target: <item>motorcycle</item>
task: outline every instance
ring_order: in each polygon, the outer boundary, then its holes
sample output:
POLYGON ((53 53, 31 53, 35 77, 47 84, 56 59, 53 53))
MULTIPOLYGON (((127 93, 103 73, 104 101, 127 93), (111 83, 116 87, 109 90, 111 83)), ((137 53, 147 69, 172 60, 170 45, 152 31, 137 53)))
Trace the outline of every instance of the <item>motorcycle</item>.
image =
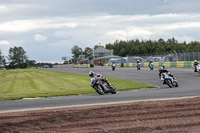
POLYGON ((196 64, 198 65, 194 65, 194 72, 199 72, 200 74, 200 64, 196 64))
POLYGON ((161 81, 164 81, 163 84, 167 84, 171 89, 174 85, 174 87, 178 87, 178 83, 175 77, 172 77, 165 73, 162 73, 161 76, 161 81))
POLYGON ((137 63, 136 67, 137 65, 137 70, 140 70, 140 63, 137 63))
POLYGON ((154 64, 152 61, 149 65, 151 71, 152 69, 153 71, 154 64))
POLYGON ((200 65, 199 63, 196 67, 196 70, 199 74, 200 72, 200 65))
POLYGON ((115 65, 112 65, 112 70, 114 71, 116 67, 115 65))
POLYGON ((102 78, 98 78, 96 77, 92 79, 91 84, 91 85, 99 95, 104 95, 106 93, 116 94, 117 92, 116 88, 112 85, 109 83, 109 81, 102 78))

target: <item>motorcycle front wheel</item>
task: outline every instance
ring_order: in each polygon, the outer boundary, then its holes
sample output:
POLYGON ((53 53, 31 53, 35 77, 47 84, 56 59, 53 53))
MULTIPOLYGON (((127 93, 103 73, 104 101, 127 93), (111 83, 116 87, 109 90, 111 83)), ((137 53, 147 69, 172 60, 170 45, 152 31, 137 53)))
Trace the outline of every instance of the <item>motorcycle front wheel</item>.
POLYGON ((167 80, 165 80, 165 82, 171 89, 172 87, 171 81, 167 80))
POLYGON ((102 85, 96 85, 94 88, 99 95, 104 95, 104 91, 102 87, 100 86, 102 85))

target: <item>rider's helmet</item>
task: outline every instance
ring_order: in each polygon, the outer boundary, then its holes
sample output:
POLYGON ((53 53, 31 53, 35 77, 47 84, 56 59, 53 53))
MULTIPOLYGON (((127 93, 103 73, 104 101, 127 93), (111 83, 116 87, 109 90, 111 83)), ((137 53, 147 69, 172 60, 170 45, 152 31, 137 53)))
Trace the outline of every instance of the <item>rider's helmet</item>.
POLYGON ((162 72, 162 68, 160 66, 159 68, 159 72, 162 72))
POLYGON ((194 60, 194 63, 198 62, 196 61, 198 60, 194 60))
POLYGON ((94 77, 95 73, 92 71, 90 71, 89 74, 90 77, 94 77))

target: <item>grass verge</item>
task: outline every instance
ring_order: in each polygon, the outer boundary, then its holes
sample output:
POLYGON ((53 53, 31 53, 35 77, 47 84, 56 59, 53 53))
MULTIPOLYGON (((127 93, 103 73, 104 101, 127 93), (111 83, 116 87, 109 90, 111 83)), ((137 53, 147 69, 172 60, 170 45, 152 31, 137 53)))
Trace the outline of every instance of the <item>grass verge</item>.
MULTIPOLYGON (((0 71, 0 100, 12 100, 26 98, 44 97, 63 96, 75 95, 88 94, 96 93, 94 89, 90 87, 89 79, 88 75, 62 72, 53 71, 49 71, 38 69, 18 69, 16 70, 4 70, 0 71)), ((116 87, 118 91, 129 90, 133 90, 143 88, 152 88, 153 86, 148 85, 141 83, 134 82, 127 80, 108 78, 109 81, 116 87)))

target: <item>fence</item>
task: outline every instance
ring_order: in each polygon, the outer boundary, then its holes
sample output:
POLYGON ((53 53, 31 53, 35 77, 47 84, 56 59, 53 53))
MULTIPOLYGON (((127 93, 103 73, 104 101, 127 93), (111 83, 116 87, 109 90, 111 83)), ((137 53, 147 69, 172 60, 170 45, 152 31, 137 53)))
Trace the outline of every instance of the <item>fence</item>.
MULTIPOLYGON (((193 67, 194 60, 200 60, 200 52, 194 52, 196 51, 188 52, 177 52, 175 51, 171 53, 154 54, 142 55, 128 56, 126 62, 127 63, 121 63, 117 64, 118 66, 125 67, 136 67, 136 63, 134 63, 138 60, 140 60, 141 64, 141 67, 148 67, 149 62, 150 60, 154 61, 154 66, 157 67, 163 67, 161 66, 165 65, 165 67, 193 67)), ((110 64, 105 64, 106 66, 110 66, 110 64)))
POLYGON ((198 52, 193 51, 191 52, 177 52, 175 51, 170 53, 154 54, 142 55, 128 56, 126 64, 127 63, 134 63, 137 61, 135 60, 140 60, 140 62, 149 62, 151 60, 155 62, 174 62, 185 61, 189 61, 200 60, 200 54, 199 50, 198 52))

